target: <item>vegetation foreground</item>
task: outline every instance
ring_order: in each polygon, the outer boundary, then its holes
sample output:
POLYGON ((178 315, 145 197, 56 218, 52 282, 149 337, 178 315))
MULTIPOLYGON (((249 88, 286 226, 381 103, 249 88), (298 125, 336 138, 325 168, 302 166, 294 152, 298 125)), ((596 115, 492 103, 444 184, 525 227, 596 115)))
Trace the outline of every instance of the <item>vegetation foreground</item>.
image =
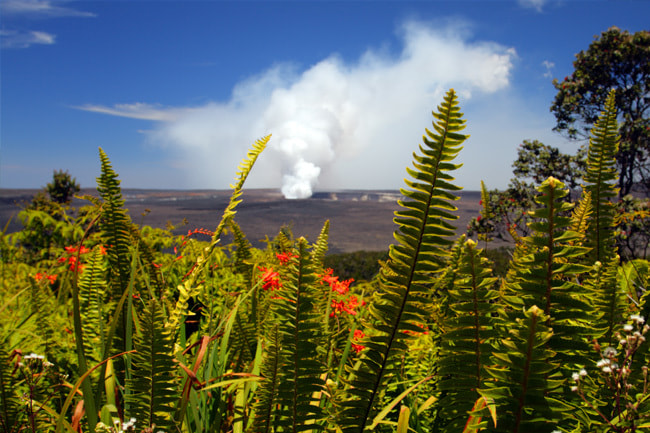
POLYGON ((649 346, 646 341, 650 303, 647 287, 650 269, 646 260, 620 261, 614 237, 618 220, 612 203, 619 179, 614 164, 619 140, 613 92, 591 132, 581 198, 572 204, 566 185, 552 176, 538 185, 526 238, 511 230, 517 243, 504 276, 493 274, 492 263, 474 241, 463 236, 454 241, 456 187, 452 176, 464 139, 464 122, 452 89, 434 113, 433 129, 427 130, 410 169, 396 218, 395 242, 378 276, 368 281, 342 280, 324 267, 329 225, 327 221, 314 244, 284 228, 262 249, 253 249, 234 220, 244 181, 270 137, 257 141, 241 165, 229 205, 214 231, 198 230, 176 237, 170 231, 134 225, 124 205, 118 179, 106 155, 100 148, 101 176, 97 181, 100 199, 86 197, 92 202, 74 218, 61 211, 28 210, 20 214, 26 229, 1 237, 0 346, 0 429, 5 432, 216 432, 327 431, 468 432, 650 432, 649 346), (222 245, 219 241, 227 230, 233 235, 232 245, 222 245))

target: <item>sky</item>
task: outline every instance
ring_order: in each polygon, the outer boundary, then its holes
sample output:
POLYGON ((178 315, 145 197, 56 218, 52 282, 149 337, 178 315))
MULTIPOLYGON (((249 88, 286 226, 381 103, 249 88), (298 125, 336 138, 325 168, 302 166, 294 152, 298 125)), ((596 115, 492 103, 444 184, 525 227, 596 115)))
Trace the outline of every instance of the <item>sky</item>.
POLYGON ((304 198, 319 190, 400 188, 426 128, 431 129, 432 114, 450 87, 456 91, 470 136, 456 161, 464 165, 455 172, 456 184, 467 190, 478 190, 482 179, 488 188, 505 188, 512 175, 511 165, 523 140, 538 140, 572 154, 578 146, 552 130, 555 116, 548 110, 556 93, 551 81, 571 74, 575 54, 588 48, 593 39, 613 25, 631 32, 649 29, 650 2, 639 0, 585 0, 273 1, 92 1, 4 0, 0 4, 0 188, 39 188, 51 181, 53 170, 67 170, 83 188, 94 187, 100 172, 99 147, 105 151, 125 188, 188 189, 227 189, 234 181, 238 166, 256 139, 273 135, 246 182, 247 188, 275 188, 289 198, 304 198))

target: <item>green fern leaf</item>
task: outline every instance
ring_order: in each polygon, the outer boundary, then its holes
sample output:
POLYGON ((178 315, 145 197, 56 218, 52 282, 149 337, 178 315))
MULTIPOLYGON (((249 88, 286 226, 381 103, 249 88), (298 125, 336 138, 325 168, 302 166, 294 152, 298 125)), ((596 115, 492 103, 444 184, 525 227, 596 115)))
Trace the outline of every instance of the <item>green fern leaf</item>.
POLYGON ((254 413, 254 417, 249 430, 250 433, 269 433, 273 431, 274 420, 275 416, 275 408, 277 404, 277 395, 281 373, 280 368, 280 348, 281 346, 280 335, 277 324, 271 330, 265 338, 266 346, 264 359, 261 366, 261 374, 263 380, 258 387, 255 395, 256 401, 253 407, 254 413))
POLYGON ((183 284, 178 286, 178 299, 175 306, 169 315, 167 324, 170 329, 176 329, 182 316, 188 314, 188 302, 190 298, 198 295, 201 291, 197 282, 202 274, 209 257, 220 241, 223 231, 232 219, 236 213, 235 209, 241 201, 242 190, 244 183, 257 159, 266 146, 271 136, 269 135, 255 142, 238 168, 237 175, 237 183, 231 186, 233 190, 230 200, 214 233, 209 246, 205 248, 197 258, 195 263, 183 284))
POLYGON ((12 354, 8 352, 9 340, 0 335, 0 430, 4 432, 11 433, 22 431, 26 420, 21 419, 21 409, 23 405, 20 397, 16 391, 18 386, 19 379, 14 376, 16 368, 12 354))
POLYGON ((80 304, 80 312, 82 321, 83 339, 86 358, 93 360, 92 365, 102 361, 102 351, 105 346, 105 340, 108 327, 108 313, 110 306, 109 296, 105 279, 106 270, 103 255, 100 248, 95 248, 82 274, 78 285, 80 304))
POLYGON ((174 403, 179 400, 180 394, 175 382, 176 370, 172 354, 174 349, 173 342, 168 332, 164 327, 164 314, 161 306, 156 300, 152 298, 140 318, 141 327, 134 339, 134 344, 136 351, 133 355, 131 377, 127 382, 126 400, 128 404, 128 417, 136 418, 139 427, 151 427, 155 425, 156 429, 176 430, 173 419, 174 403))
POLYGON ((103 201, 101 209, 100 227, 102 241, 105 247, 110 265, 109 270, 109 279, 112 289, 114 300, 119 299, 127 288, 130 280, 131 266, 131 256, 130 251, 131 239, 130 235, 131 221, 124 206, 118 175, 114 171, 106 154, 100 147, 99 151, 101 162, 101 175, 97 180, 97 189, 103 201))
POLYGON ((320 376, 324 370, 325 364, 318 348, 323 332, 322 314, 315 308, 319 285, 310 254, 307 250, 308 244, 304 238, 298 238, 295 255, 287 265, 290 271, 281 289, 273 301, 273 310, 281 339, 280 365, 280 378, 276 396, 278 408, 274 416, 274 428, 292 432, 323 428, 315 422, 325 417, 318 401, 314 399, 314 394, 324 390, 324 382, 320 376))
POLYGON ((480 390, 481 395, 493 398, 497 404, 497 426, 487 429, 488 431, 513 433, 526 432, 549 432, 556 426, 553 397, 559 397, 563 380, 557 373, 559 364, 554 358, 554 352, 548 348, 554 332, 546 325, 548 318, 540 308, 532 306, 519 319, 509 324, 509 339, 503 340, 501 349, 495 353, 495 366, 487 367, 487 371, 495 378, 497 382, 487 382, 486 387, 480 390))
POLYGON ((330 222, 328 219, 324 224, 318 237, 316 242, 313 247, 312 258, 319 268, 323 266, 324 259, 328 249, 328 242, 329 234, 330 222))
POLYGON ((575 208, 572 214, 571 221, 570 230, 580 235, 580 244, 584 238, 585 238, 589 224, 589 219, 593 210, 591 199, 591 193, 587 191, 583 191, 582 197, 575 208))
POLYGON ((629 303, 625 292, 622 291, 617 282, 618 256, 606 263, 596 262, 584 284, 587 289, 594 307, 599 314, 593 318, 593 326, 604 331, 600 339, 602 344, 615 346, 619 343, 615 338, 616 332, 621 330, 627 315, 630 313, 629 303))
POLYGON ((380 275, 381 293, 377 302, 373 303, 369 309, 372 319, 370 336, 362 342, 366 347, 357 366, 351 370, 347 382, 346 393, 337 416, 337 423, 343 431, 362 431, 369 428, 375 415, 379 412, 383 394, 388 383, 399 375, 396 362, 407 349, 407 340, 414 338, 404 331, 420 332, 419 324, 426 323, 429 313, 427 306, 430 302, 430 287, 432 276, 440 273, 449 253, 446 248, 454 242, 450 238, 455 235, 454 226, 447 222, 457 218, 452 212, 457 208, 450 202, 459 199, 454 193, 461 188, 452 184, 453 178, 449 172, 461 166, 452 163, 461 149, 461 145, 467 136, 460 133, 465 127, 455 93, 452 89, 445 96, 443 102, 434 113, 433 131, 427 130, 419 149, 421 154, 413 154, 414 168, 406 168, 413 180, 404 180, 410 189, 401 190, 406 199, 399 202, 402 210, 396 212, 395 222, 400 226, 394 237, 399 243, 390 247, 390 258, 380 275))
POLYGON ((605 109, 601 114, 591 130, 587 159, 587 165, 583 189, 591 194, 593 208, 591 229, 588 233, 586 245, 593 248, 588 257, 592 265, 595 261, 606 262, 613 258, 616 254, 614 234, 614 207, 611 201, 617 194, 616 184, 618 180, 618 173, 616 167, 616 157, 619 145, 618 126, 616 118, 617 114, 615 103, 615 93, 613 89, 609 94, 605 104, 605 109))
POLYGON ((499 294, 493 290, 496 279, 492 277, 486 258, 481 257, 474 241, 468 240, 464 245, 461 266, 453 288, 448 292, 450 313, 443 320, 442 327, 444 331, 441 339, 438 374, 440 378, 438 384, 441 397, 436 405, 439 409, 438 422, 450 431, 461 431, 475 402, 480 396, 477 392, 487 376, 486 366, 491 364, 492 348, 498 336, 494 322, 500 307, 496 304, 499 294))
MULTIPOLYGON (((512 309, 506 319, 511 322, 522 318, 522 311, 526 311, 533 306, 540 307, 548 321, 545 325, 553 329, 553 334, 548 343, 548 349, 554 352, 561 368, 564 378, 584 366, 584 353, 588 353, 591 349, 589 342, 603 332, 593 326, 593 321, 599 317, 589 301, 586 289, 579 284, 580 279, 590 269, 578 263, 589 249, 575 244, 580 238, 579 234, 570 230, 571 220, 570 216, 566 216, 572 205, 562 200, 568 192, 563 183, 556 179, 550 177, 538 188, 539 194, 535 199, 540 207, 530 213, 534 221, 529 224, 533 232, 530 237, 523 239, 530 249, 528 255, 518 258, 517 268, 513 279, 507 282, 507 291, 504 299, 512 309)), ((574 394, 570 393, 567 386, 566 391, 569 401, 574 394)))

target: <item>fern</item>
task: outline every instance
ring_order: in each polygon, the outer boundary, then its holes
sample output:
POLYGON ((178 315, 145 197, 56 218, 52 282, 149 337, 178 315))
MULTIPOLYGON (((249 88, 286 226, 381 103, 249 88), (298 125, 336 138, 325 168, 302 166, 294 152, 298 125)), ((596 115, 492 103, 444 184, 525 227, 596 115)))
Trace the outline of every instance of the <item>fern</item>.
POLYGON ((100 227, 102 241, 105 247, 110 265, 109 270, 109 279, 112 289, 114 299, 119 299, 127 288, 129 284, 131 269, 131 256, 130 251, 131 239, 130 235, 131 221, 125 209, 118 176, 114 171, 105 152, 100 147, 99 151, 101 162, 101 175, 97 180, 97 189, 103 201, 101 209, 100 227))
POLYGON ((20 432, 24 426, 23 421, 21 418, 21 410, 22 404, 21 399, 16 391, 17 386, 19 381, 14 376, 16 369, 16 364, 13 360, 14 356, 10 354, 7 348, 10 347, 8 339, 0 335, 0 430, 7 433, 20 432))
POLYGON ((274 417, 274 428, 286 431, 299 431, 320 428, 315 422, 324 417, 318 401, 314 399, 314 394, 323 390, 324 382, 320 377, 325 365, 317 349, 323 330, 320 311, 316 310, 315 305, 317 294, 317 277, 314 271, 312 260, 307 249, 308 245, 304 237, 297 240, 295 255, 288 264, 291 271, 288 279, 283 282, 283 287, 273 301, 273 309, 279 327, 281 352, 280 353, 280 377, 276 399, 279 408, 274 417))
POLYGON ((266 346, 265 351, 265 355, 261 367, 261 374, 263 381, 258 388, 255 397, 257 399, 253 407, 254 411, 254 418, 249 430, 252 433, 269 433, 273 431, 275 408, 277 404, 277 395, 280 379, 280 349, 281 345, 280 338, 280 333, 276 324, 267 335, 265 339, 266 346))
POLYGON ((229 226, 232 232, 234 244, 236 248, 234 255, 234 267, 238 274, 243 275, 247 287, 250 286, 252 278, 253 266, 250 262, 252 258, 251 245, 238 224, 233 219, 229 222, 229 226))
POLYGON ((93 361, 93 364, 102 361, 102 349, 104 348, 107 328, 107 302, 108 298, 105 277, 106 268, 105 270, 104 258, 99 248, 95 248, 80 279, 78 287, 79 291, 80 307, 85 355, 93 361))
POLYGON ((477 391, 482 385, 487 375, 485 366, 491 364, 490 360, 494 343, 498 336, 495 326, 495 320, 499 307, 496 301, 499 294, 492 289, 497 278, 492 278, 487 259, 481 256, 474 241, 467 240, 463 249, 462 264, 453 289, 448 292, 450 312, 442 322, 443 332, 441 342, 438 373, 439 377, 438 388, 442 395, 437 405, 439 409, 440 424, 446 425, 447 431, 461 431, 474 402, 479 398, 477 391))
POLYGON ((328 219, 324 224, 313 248, 312 254, 312 258, 318 267, 323 267, 325 256, 327 252, 328 246, 329 230, 330 226, 330 222, 328 219))
POLYGON ((569 193, 563 183, 551 176, 538 188, 539 194, 535 199, 540 207, 530 213, 535 220, 529 224, 533 236, 523 239, 530 247, 531 254, 519 259, 514 280, 509 283, 509 293, 506 298, 516 314, 523 309, 527 310, 534 305, 542 309, 554 334, 549 347, 556 352, 564 368, 574 368, 581 359, 580 353, 590 349, 586 340, 598 334, 589 323, 594 319, 593 309, 580 294, 585 291, 578 285, 575 279, 590 269, 575 262, 589 250, 574 244, 581 235, 568 229, 571 224, 571 218, 563 215, 573 206, 561 200, 569 193))
POLYGON ((596 262, 584 284, 587 289, 594 307, 600 314, 594 318, 593 323, 595 328, 603 330, 603 334, 600 338, 601 344, 617 346, 616 332, 621 330, 629 310, 629 303, 625 293, 620 289, 617 279, 618 256, 606 263, 596 262))
POLYGON ((241 201, 242 189, 245 181, 258 157, 265 148, 270 139, 270 135, 255 142, 252 148, 247 154, 246 158, 239 164, 237 175, 238 179, 236 184, 231 186, 233 190, 230 200, 214 233, 210 243, 199 255, 183 284, 178 286, 178 299, 174 308, 168 317, 167 324, 171 329, 175 329, 180 321, 181 317, 187 314, 189 306, 188 302, 190 298, 195 296, 200 292, 200 288, 196 283, 202 273, 210 255, 219 242, 224 229, 232 219, 236 213, 235 209, 241 201))
MULTIPOLYGON (((482 205, 481 216, 484 220, 488 221, 492 221, 495 216, 490 207, 490 198, 489 193, 487 189, 483 180, 481 180, 481 201, 482 205)), ((488 230, 484 233, 478 233, 478 239, 484 241, 487 249, 487 243, 493 239, 490 236, 488 230)))
POLYGON ((431 276, 441 271, 448 253, 445 248, 453 243, 449 238, 455 235, 454 227, 447 221, 458 218, 449 211, 457 210, 450 202, 458 198, 452 193, 460 189, 452 184, 453 179, 449 172, 460 166, 451 162, 461 150, 461 144, 468 136, 460 134, 465 124, 458 106, 455 92, 451 89, 445 96, 443 102, 434 113, 433 131, 427 130, 420 148, 420 155, 414 153, 414 169, 407 168, 407 172, 414 179, 405 181, 409 189, 401 190, 406 199, 398 203, 403 209, 396 212, 395 222, 399 225, 399 231, 394 234, 399 244, 391 246, 389 254, 390 258, 380 275, 381 292, 378 299, 369 309, 374 323, 369 324, 373 334, 364 341, 366 348, 357 366, 349 372, 344 400, 337 415, 337 421, 342 430, 360 432, 368 428, 380 408, 383 393, 390 381, 399 375, 396 362, 407 349, 407 341, 414 338, 403 331, 417 332, 422 330, 416 325, 425 323, 429 314, 425 307, 430 301, 430 288, 431 276))
POLYGON ((589 219, 593 211, 593 208, 591 200, 591 193, 584 190, 581 198, 574 210, 571 217, 571 221, 570 230, 580 235, 580 239, 575 241, 581 245, 586 235, 589 225, 589 219))
POLYGON ((550 432, 556 425, 557 418, 553 408, 556 404, 552 397, 559 397, 563 379, 557 375, 559 363, 554 357, 554 352, 549 349, 549 343, 554 334, 547 324, 549 319, 539 307, 533 306, 526 310, 522 317, 509 324, 509 338, 503 340, 501 349, 495 353, 495 366, 486 367, 488 371, 498 382, 487 382, 487 387, 481 390, 481 394, 494 399, 498 406, 498 424, 487 431, 514 433, 525 432, 550 432))
POLYGON ((616 254, 613 224, 614 226, 614 208, 611 201, 617 194, 616 184, 618 179, 618 174, 616 168, 616 156, 619 144, 618 127, 616 118, 617 114, 615 103, 615 91, 611 90, 607 98, 605 108, 592 128, 588 151, 586 173, 584 177, 584 190, 591 194, 593 209, 592 219, 593 228, 589 231, 586 244, 593 249, 587 258, 592 262, 599 261, 604 263, 613 258, 616 254))
POLYGON ((178 401, 180 395, 175 383, 176 369, 172 355, 174 348, 173 342, 169 333, 164 327, 164 316, 159 302, 152 298, 145 309, 140 320, 141 328, 134 339, 134 343, 136 351, 132 358, 132 373, 131 378, 127 380, 127 391, 126 396, 129 412, 126 416, 136 418, 141 426, 167 430, 172 431, 174 424, 172 416, 174 411, 174 402, 178 401))

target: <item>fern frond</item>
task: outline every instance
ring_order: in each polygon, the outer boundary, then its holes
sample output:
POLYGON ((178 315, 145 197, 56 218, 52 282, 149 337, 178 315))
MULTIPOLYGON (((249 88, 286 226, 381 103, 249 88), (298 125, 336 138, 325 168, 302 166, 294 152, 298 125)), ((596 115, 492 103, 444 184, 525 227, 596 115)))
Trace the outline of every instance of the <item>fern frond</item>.
MULTIPOLYGON (((483 180, 481 180, 481 205, 482 203, 481 217, 486 220, 490 220, 494 218, 494 214, 490 207, 490 199, 489 192, 487 189, 483 180)), ((478 235, 478 239, 484 241, 487 247, 487 243, 492 240, 488 232, 480 233, 479 231, 478 235)))
POLYGON ((107 329, 107 314, 109 302, 109 296, 105 279, 106 272, 103 255, 100 248, 95 248, 80 279, 78 286, 80 302, 80 312, 82 321, 83 339, 86 357, 92 360, 92 364, 96 364, 102 361, 102 349, 104 348, 107 329))
POLYGON ((233 265, 238 274, 243 275, 247 287, 250 287, 252 277, 253 265, 249 262, 252 258, 251 245, 240 227, 234 219, 233 219, 228 223, 233 235, 233 242, 236 247, 234 254, 234 261, 233 265))
POLYGON ((173 342, 168 331, 164 327, 164 316, 161 304, 152 298, 140 318, 141 327, 134 339, 134 344, 136 351, 133 355, 131 377, 126 383, 127 388, 126 397, 128 408, 127 417, 134 417, 138 422, 138 426, 145 428, 154 426, 159 429, 176 430, 173 419, 174 403, 179 400, 180 394, 175 382, 176 368, 172 355, 174 348, 173 342))
POLYGON ((420 154, 413 153, 414 168, 406 168, 413 180, 405 179, 406 185, 411 189, 402 189, 405 200, 398 201, 403 210, 397 211, 395 221, 399 228, 395 235, 398 244, 390 246, 390 259, 383 268, 379 278, 381 289, 378 300, 368 308, 374 322, 369 324, 371 334, 363 343, 366 347, 356 367, 349 372, 345 397, 336 420, 342 430, 362 432, 370 426, 375 415, 380 409, 381 398, 388 383, 400 374, 395 362, 407 349, 406 341, 414 337, 403 331, 420 332, 419 324, 426 323, 429 313, 427 309, 431 298, 430 288, 432 276, 440 272, 449 253, 446 248, 454 242, 450 238, 455 235, 454 226, 447 221, 458 218, 452 212, 457 209, 451 202, 459 198, 454 194, 460 188, 452 184, 453 178, 449 173, 461 166, 452 163, 467 136, 460 133, 465 127, 455 93, 452 89, 445 96, 443 102, 434 113, 433 131, 427 130, 419 147, 420 154))
POLYGON ((329 235, 330 221, 326 220, 317 239, 317 240, 313 247, 312 254, 312 258, 317 266, 323 267, 324 259, 328 249, 328 241, 329 235))
POLYGON ((298 238, 295 255, 288 264, 290 270, 281 290, 273 300, 273 309, 281 337, 280 368, 280 378, 277 394, 278 409, 274 417, 274 428, 292 432, 323 428, 316 422, 324 417, 319 401, 314 399, 314 394, 324 390, 324 383, 321 376, 325 366, 323 355, 318 349, 323 333, 322 313, 315 308, 318 292, 318 283, 306 239, 298 238))
POLYGON ((616 157, 619 145, 618 125, 616 120, 617 114, 615 103, 615 91, 611 90, 607 98, 605 108, 592 128, 587 157, 587 165, 583 189, 591 194, 593 209, 591 218, 592 226, 588 233, 586 245, 592 248, 588 258, 592 263, 596 261, 607 262, 616 255, 614 232, 614 209, 612 200, 618 193, 616 186, 618 179, 618 173, 616 167, 616 157))
POLYGON ((618 256, 606 263, 596 262, 584 284, 588 291, 591 300, 595 309, 600 314, 594 318, 593 323, 595 328, 600 329, 604 332, 600 338, 602 344, 607 345, 615 346, 619 343, 615 338, 616 332, 621 330, 627 317, 630 313, 629 302, 625 292, 622 291, 617 281, 618 261, 618 256))
POLYGON ((449 290, 449 313, 445 318, 442 325, 444 330, 441 340, 438 375, 439 377, 438 388, 441 393, 440 400, 435 404, 439 408, 438 423, 445 426, 447 431, 461 431, 465 423, 474 403, 480 396, 477 392, 487 377, 486 366, 491 364, 493 346, 499 337, 495 327, 495 318, 500 308, 496 302, 499 295, 493 288, 497 279, 492 277, 486 258, 481 256, 474 241, 466 240, 463 250, 462 264, 453 289, 449 290))
POLYGON ((503 340, 501 349, 495 353, 495 366, 486 367, 488 371, 497 381, 487 383, 487 387, 479 391, 482 395, 493 398, 497 404, 497 425, 487 431, 514 433, 525 432, 548 432, 557 426, 552 397, 558 397, 563 380, 557 373, 560 363, 554 359, 554 352, 548 348, 554 332, 546 325, 549 319, 539 307, 533 305, 518 319, 509 325, 509 338, 503 340))
POLYGON ((264 359, 261 366, 261 374, 263 380, 258 387, 255 395, 256 401, 253 407, 254 413, 254 418, 248 431, 251 433, 269 433, 273 431, 275 412, 274 410, 277 404, 277 395, 281 373, 280 368, 280 348, 281 346, 280 335, 277 324, 270 331, 265 339, 266 345, 264 359))
POLYGON ((23 406, 20 396, 16 391, 18 383, 18 379, 14 375, 16 368, 12 354, 8 351, 9 341, 0 334, 0 430, 4 432, 11 433, 22 431, 25 426, 21 417, 21 407, 23 406))
POLYGON ((548 346, 554 350, 565 368, 575 368, 574 363, 581 358, 580 352, 589 350, 586 340, 594 336, 594 330, 590 323, 594 318, 593 309, 583 294, 584 290, 576 283, 576 278, 589 271, 588 267, 576 263, 575 259, 583 256, 589 249, 573 244, 580 238, 579 234, 570 230, 571 218, 564 215, 573 206, 561 200, 569 193, 563 183, 551 176, 538 188, 539 194, 535 199, 539 207, 530 213, 535 222, 528 223, 533 232, 531 236, 524 239, 532 252, 524 257, 518 258, 516 275, 513 282, 509 283, 510 290, 506 298, 516 314, 522 308, 527 310, 534 305, 542 309, 554 334, 548 346))
POLYGON ((580 235, 580 240, 576 242, 582 242, 586 235, 589 224, 589 219, 593 211, 593 208, 591 200, 591 193, 584 190, 582 196, 577 205, 574 209, 571 218, 570 230, 580 235))
POLYGON ((233 190, 230 200, 214 233, 209 246, 205 248, 197 258, 195 263, 183 284, 178 286, 178 299, 174 308, 169 315, 167 324, 170 329, 176 329, 181 317, 188 313, 188 302, 190 298, 200 293, 200 288, 195 284, 202 273, 210 255, 219 242, 224 229, 236 214, 235 209, 241 201, 242 189, 245 181, 258 157, 265 148, 271 136, 269 135, 255 142, 238 168, 237 175, 238 179, 236 184, 231 186, 233 190))
POLYGON ((122 196, 118 175, 114 172, 109 159, 105 152, 100 147, 99 151, 101 162, 101 175, 97 180, 97 189, 103 201, 101 209, 101 217, 99 223, 102 241, 106 249, 108 259, 110 264, 109 269, 109 280, 112 287, 113 296, 115 300, 119 299, 127 288, 130 280, 131 262, 130 246, 131 242, 130 232, 131 228, 131 220, 123 206, 125 202, 122 196))
POLYGON ((213 248, 220 239, 224 228, 227 226, 229 220, 233 218, 235 214, 235 209, 241 201, 240 197, 242 193, 243 186, 255 162, 266 146, 271 137, 270 135, 256 141, 240 164, 237 171, 236 176, 237 183, 234 185, 230 185, 233 190, 230 201, 223 214, 220 222, 215 230, 210 247, 213 248))

